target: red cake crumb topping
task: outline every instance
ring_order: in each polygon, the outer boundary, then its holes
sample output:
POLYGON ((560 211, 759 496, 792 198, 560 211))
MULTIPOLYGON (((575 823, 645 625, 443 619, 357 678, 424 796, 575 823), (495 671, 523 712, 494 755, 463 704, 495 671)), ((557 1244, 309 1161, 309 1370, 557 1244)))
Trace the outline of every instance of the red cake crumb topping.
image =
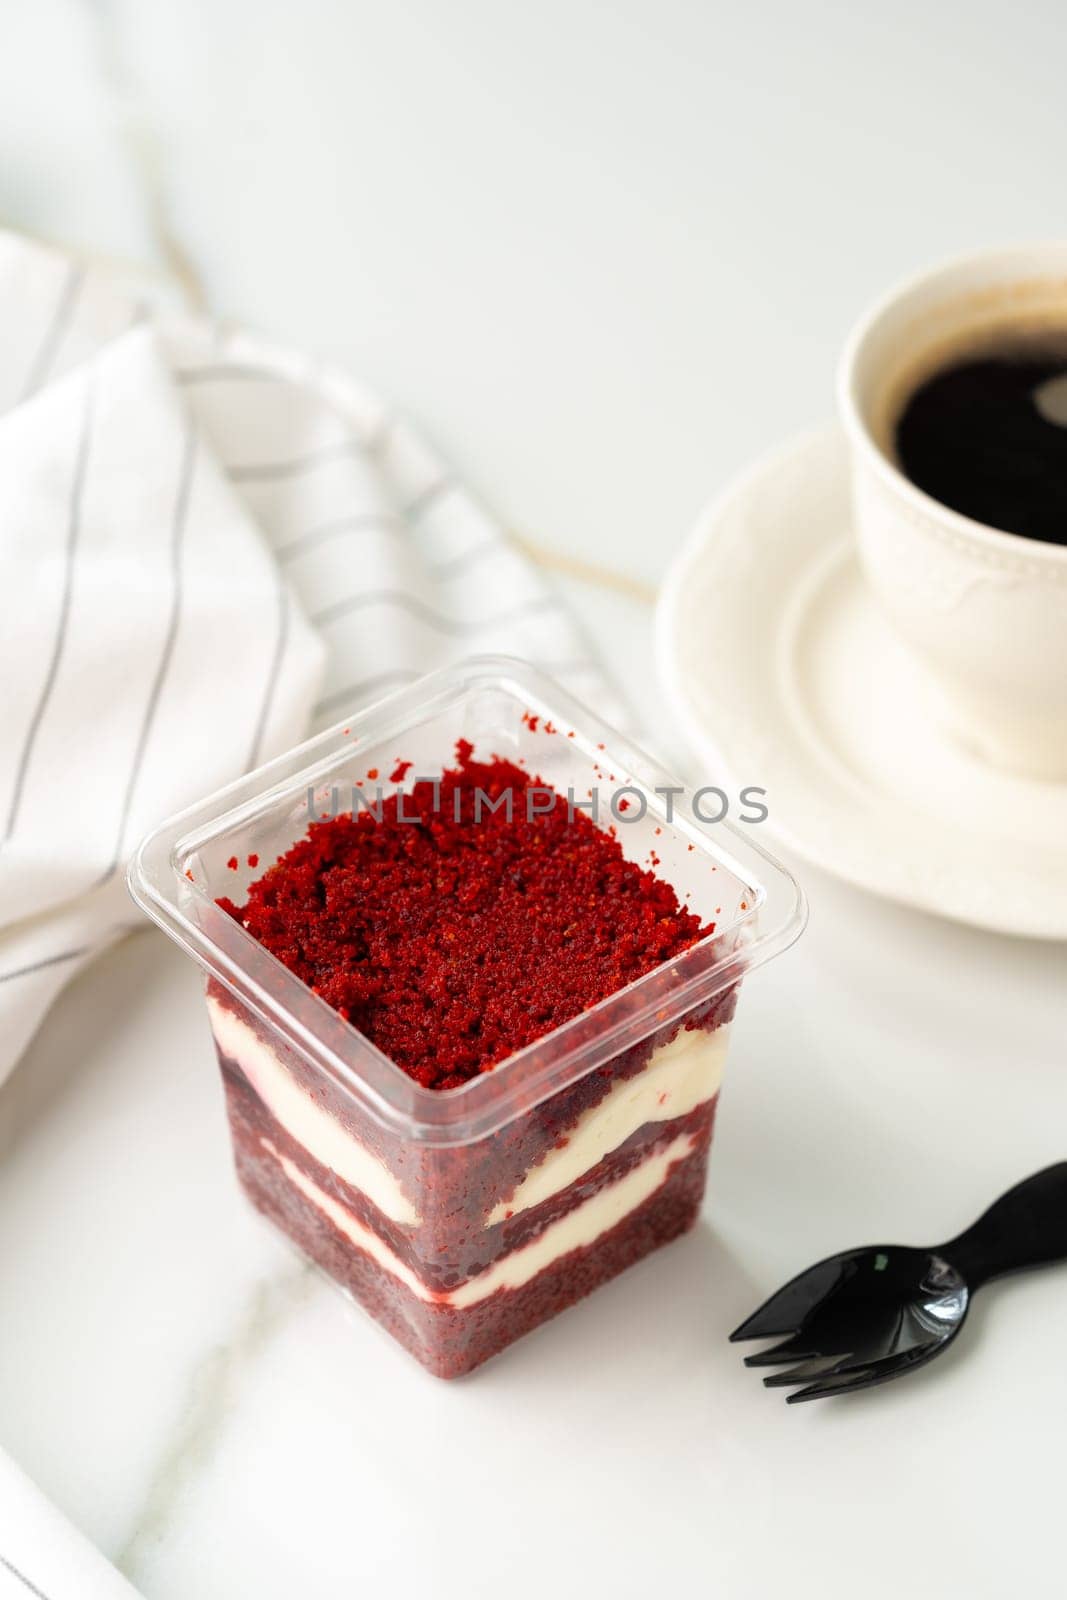
POLYGON ((465 1082, 680 953, 714 929, 681 906, 671 886, 625 859, 618 841, 556 795, 550 809, 529 818, 525 791, 541 784, 506 759, 476 762, 470 744, 459 741, 456 764, 437 784, 420 779, 408 794, 382 799, 380 821, 367 809, 319 822, 250 888, 242 908, 223 898, 218 902, 272 953, 422 1085, 447 1090, 465 1082), (512 816, 483 807, 475 822, 476 790, 496 800, 509 788, 513 794, 512 816))

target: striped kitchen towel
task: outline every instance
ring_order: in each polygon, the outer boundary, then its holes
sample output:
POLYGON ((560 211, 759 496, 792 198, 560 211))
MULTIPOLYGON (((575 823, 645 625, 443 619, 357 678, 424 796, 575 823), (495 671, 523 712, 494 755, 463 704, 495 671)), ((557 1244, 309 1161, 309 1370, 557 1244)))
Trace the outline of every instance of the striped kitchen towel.
POLYGON ((477 650, 501 650, 536 661, 611 715, 612 699, 569 614, 478 502, 426 447, 410 424, 344 376, 244 333, 229 332, 144 301, 111 274, 16 236, 0 234, 0 940, 0 1082, 11 1068, 61 986, 137 919, 122 882, 125 857, 138 838, 162 817, 433 667, 477 650))

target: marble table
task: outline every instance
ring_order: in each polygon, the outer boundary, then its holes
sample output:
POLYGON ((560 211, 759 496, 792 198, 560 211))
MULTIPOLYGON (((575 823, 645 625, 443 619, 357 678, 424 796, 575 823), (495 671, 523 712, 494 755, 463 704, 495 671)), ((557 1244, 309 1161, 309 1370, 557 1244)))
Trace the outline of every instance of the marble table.
MULTIPOLYGON (((130 938, 68 990, 0 1096, 0 1441, 151 1600, 380 1594, 424 1597, 704 1591, 735 1599, 1060 1594, 1067 1275, 1048 1272, 988 1291, 958 1349, 908 1383, 840 1405, 789 1410, 742 1369, 724 1334, 765 1292, 804 1262, 853 1240, 949 1235, 1003 1186, 1067 1150, 1064 949, 994 938, 885 905, 806 870, 812 924, 798 947, 747 986, 723 1099, 705 1220, 697 1231, 466 1382, 446 1387, 426 1377, 252 1218, 237 1198, 197 974, 152 930, 130 938)), ((409 407, 551 570, 620 676, 661 753, 687 766, 658 701, 649 652, 654 585, 701 503, 753 454, 829 410, 835 349, 857 309, 899 273, 958 247, 1063 230, 1062 18, 1038 4, 995 28, 982 5, 898 3, 891 12, 624 1, 612 5, 368 4, 37 0, 11 16, 0 64, 0 220, 170 277, 199 306, 321 349, 409 407)))

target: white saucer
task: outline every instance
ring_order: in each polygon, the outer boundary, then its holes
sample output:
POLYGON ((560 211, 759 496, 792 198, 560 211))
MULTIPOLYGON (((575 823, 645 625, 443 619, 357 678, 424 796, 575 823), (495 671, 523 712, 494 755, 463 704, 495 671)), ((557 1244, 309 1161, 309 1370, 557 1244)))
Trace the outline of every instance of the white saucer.
POLYGON ((1025 780, 990 769, 953 742, 939 724, 936 691, 882 618, 863 585, 851 533, 848 465, 844 435, 836 428, 810 434, 759 464, 705 511, 667 576, 657 610, 657 655, 661 682, 709 781, 766 787, 770 815, 763 828, 813 863, 878 894, 981 927, 1040 938, 1067 939, 1067 785, 1025 780))

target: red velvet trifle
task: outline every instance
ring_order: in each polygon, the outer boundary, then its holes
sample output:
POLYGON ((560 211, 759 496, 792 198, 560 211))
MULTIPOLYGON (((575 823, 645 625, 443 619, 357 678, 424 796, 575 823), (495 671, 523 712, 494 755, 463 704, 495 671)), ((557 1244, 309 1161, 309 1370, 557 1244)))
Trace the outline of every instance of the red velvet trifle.
POLYGON ((762 857, 760 879, 713 847, 693 821, 647 806, 655 788, 623 742, 527 668, 493 659, 439 675, 304 747, 147 840, 130 877, 136 897, 209 968, 208 1008, 224 1081, 238 1174, 250 1200, 432 1372, 447 1378, 465 1373, 692 1225, 699 1212, 722 1068, 740 974, 799 930, 799 903, 789 894, 789 925, 756 932, 753 913, 766 907, 768 877, 786 877, 762 857), (594 789, 604 809, 625 783, 627 797, 595 823, 588 808, 594 789), (352 806, 335 810, 338 783, 351 784, 352 806), (159 893, 164 843, 170 880, 159 893))

